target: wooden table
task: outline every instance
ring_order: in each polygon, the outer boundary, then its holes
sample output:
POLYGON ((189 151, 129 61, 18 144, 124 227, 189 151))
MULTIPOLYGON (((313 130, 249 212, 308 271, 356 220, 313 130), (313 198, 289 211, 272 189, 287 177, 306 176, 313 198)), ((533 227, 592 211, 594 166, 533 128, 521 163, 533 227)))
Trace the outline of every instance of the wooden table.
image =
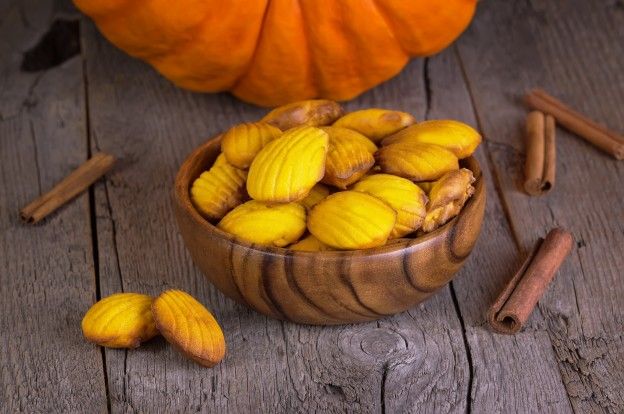
POLYGON ((577 0, 481 1, 474 23, 456 44, 433 58, 413 60, 398 77, 346 104, 348 109, 376 106, 410 111, 420 118, 455 118, 479 127, 486 139, 478 153, 488 187, 487 215, 477 248, 455 280, 427 302, 401 314, 375 322, 338 327, 311 327, 271 320, 228 299, 207 283, 191 261, 174 224, 170 194, 175 171, 189 152, 202 141, 234 123, 257 119, 266 111, 240 102, 226 94, 201 95, 179 90, 142 63, 116 50, 63 0, 0 1, 0 412, 204 411, 211 412, 507 412, 624 412, 624 162, 616 161, 569 133, 558 129, 557 184, 549 195, 534 199, 519 190, 523 161, 522 126, 526 112, 519 100, 525 90, 539 86, 592 117, 620 131, 624 130, 624 3, 620 0, 593 1, 577 0), (228 345, 228 357, 213 369, 203 368, 180 355, 160 338, 132 351, 101 349, 83 340, 79 324, 86 309, 99 298, 122 290, 156 294, 169 287, 183 288, 211 307, 224 329, 228 345), (525 329, 514 337, 495 334, 486 326, 485 311, 531 245, 555 225, 572 230, 577 243, 525 329), (99 149, 120 157, 114 171, 79 198, 34 227, 18 222, 18 209, 47 189, 99 149), (34 46, 56 18, 80 19, 79 30, 68 34, 83 47, 80 54, 56 66, 33 72, 19 71, 24 52, 34 46))

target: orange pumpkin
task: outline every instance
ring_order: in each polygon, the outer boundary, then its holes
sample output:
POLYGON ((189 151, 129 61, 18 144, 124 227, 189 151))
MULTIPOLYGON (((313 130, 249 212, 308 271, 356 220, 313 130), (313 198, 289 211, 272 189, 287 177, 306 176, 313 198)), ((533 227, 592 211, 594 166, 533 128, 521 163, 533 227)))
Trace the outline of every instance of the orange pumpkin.
POLYGON ((228 90, 241 99, 263 106, 275 106, 294 101, 318 97, 336 100, 350 99, 397 74, 411 57, 431 55, 448 46, 468 25, 473 15, 477 0, 74 0, 77 7, 92 18, 106 38, 131 55, 145 60, 178 86, 196 91, 211 92, 228 90))

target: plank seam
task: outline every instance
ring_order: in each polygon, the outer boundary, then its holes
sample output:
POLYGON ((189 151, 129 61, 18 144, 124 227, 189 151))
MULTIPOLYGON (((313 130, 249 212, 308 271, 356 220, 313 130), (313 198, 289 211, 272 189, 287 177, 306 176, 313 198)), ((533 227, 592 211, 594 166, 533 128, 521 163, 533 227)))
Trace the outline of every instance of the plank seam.
POLYGON ((474 374, 474 368, 472 356, 472 353, 467 336, 465 322, 460 309, 458 301, 453 282, 449 282, 449 289, 454 307, 461 326, 462 338, 466 354, 468 364, 469 374, 467 387, 466 412, 470 414, 472 409, 472 393, 474 374))
POLYGON ((423 77, 425 92, 425 105, 426 103, 424 118, 429 119, 430 112, 431 108, 432 94, 432 90, 430 77, 429 70, 430 59, 425 57, 423 65, 423 77))
POLYGON ((33 146, 33 152, 37 177, 38 189, 38 194, 42 194, 41 176, 40 171, 36 136, 32 120, 29 120, 30 135, 32 140, 33 146))
MULTIPOLYGON (((486 160, 487 168, 492 176, 496 193, 502 207, 505 218, 509 226, 514 243, 519 252, 523 252, 524 250, 521 246, 517 231, 512 220, 510 208, 504 197, 499 177, 494 167, 493 158, 489 146, 489 140, 484 138, 484 152, 486 156, 486 160)), ((483 123, 477 109, 475 97, 472 86, 469 81, 466 69, 457 46, 453 46, 453 50, 456 55, 462 75, 469 97, 472 111, 476 121, 479 130, 483 132, 483 123)))
MULTIPOLYGON (((513 221, 510 208, 503 193, 499 176, 496 171, 495 164, 490 149, 490 141, 484 138, 484 150, 487 168, 492 176, 496 193, 503 211, 506 220, 509 226, 514 243, 518 252, 525 252, 523 248, 513 221)), ((477 108, 475 95, 471 84, 468 77, 468 73, 460 52, 458 46, 454 45, 453 50, 456 55, 465 85, 467 89, 470 100, 473 113, 479 130, 483 131, 483 124, 477 108)), ((547 328, 548 336, 548 340, 553 350, 555 349, 552 335, 547 328)), ((568 388, 563 379, 562 369, 559 365, 560 380, 567 392, 568 388)), ((573 407, 570 393, 566 392, 569 406, 573 407)), ((455 292, 451 281, 451 290, 454 301, 456 300, 455 292)), ((492 144, 499 145, 501 144, 494 141, 492 144)), ((543 310, 538 305, 539 311, 543 310)))
MULTIPOLYGON (((115 260, 121 291, 125 293, 124 283, 120 264, 119 257, 119 253, 117 243, 116 221, 113 217, 113 213, 109 195, 108 184, 105 177, 104 179, 103 186, 104 186, 105 198, 108 214, 111 224, 111 235, 115 256, 115 260)), ((97 142, 96 144, 95 144, 97 149, 97 142)))
POLYGON ((387 376, 389 368, 388 366, 389 362, 386 362, 382 367, 382 374, 380 388, 380 408, 381 414, 386 414, 385 392, 387 376))
MULTIPOLYGON (((97 229, 97 224, 94 187, 92 185, 88 190, 89 216, 90 223, 91 241, 93 261, 96 295, 98 302, 101 298, 100 268, 97 229)), ((91 122, 90 117, 89 94, 86 59, 83 48, 81 43, 80 51, 82 62, 83 90, 83 99, 85 107, 85 126, 87 158, 90 158, 92 154, 91 147, 91 122)), ((105 394, 106 396, 107 412, 111 414, 111 400, 109 386, 107 363, 105 348, 100 348, 101 353, 105 394)), ((78 24, 82 25, 82 21, 78 24)))

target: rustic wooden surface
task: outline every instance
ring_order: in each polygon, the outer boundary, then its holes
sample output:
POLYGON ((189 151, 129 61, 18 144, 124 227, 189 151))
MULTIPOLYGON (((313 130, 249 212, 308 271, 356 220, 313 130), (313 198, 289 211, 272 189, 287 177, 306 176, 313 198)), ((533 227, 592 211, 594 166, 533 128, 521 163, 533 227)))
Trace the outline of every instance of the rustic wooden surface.
POLYGON ((397 78, 345 105, 350 109, 379 106, 411 111, 419 118, 457 118, 479 127, 487 140, 478 153, 489 191, 486 218, 478 247, 454 281, 421 306, 377 322, 321 328, 278 322, 234 303, 209 285, 192 263, 174 224, 170 197, 175 172, 186 155, 204 139, 234 123, 258 118, 265 110, 246 105, 225 94, 198 95, 176 89, 143 64, 122 54, 103 39, 88 20, 80 19, 81 53, 57 66, 34 72, 20 71, 23 53, 34 46, 56 18, 80 18, 64 0, 0 1, 0 412, 162 411, 257 412, 605 412, 624 412, 624 163, 613 160, 567 132, 558 129, 557 187, 547 196, 530 199, 519 190, 523 159, 522 124, 526 112, 518 99, 527 88, 540 87, 616 130, 624 131, 624 3, 620 0, 573 0, 481 1, 473 25, 455 45, 434 58, 413 61, 397 78), (82 340, 79 320, 96 298, 122 290, 155 294, 168 287, 183 288, 210 306, 225 330, 229 353, 221 365, 209 370, 192 363, 158 338, 135 351, 101 350, 82 340), (557 224, 571 230, 578 243, 523 332, 512 337, 492 333, 485 324, 485 310, 536 238, 557 224), (108 151, 121 158, 113 172, 91 190, 35 227, 19 224, 17 210, 52 185, 96 150, 108 151))

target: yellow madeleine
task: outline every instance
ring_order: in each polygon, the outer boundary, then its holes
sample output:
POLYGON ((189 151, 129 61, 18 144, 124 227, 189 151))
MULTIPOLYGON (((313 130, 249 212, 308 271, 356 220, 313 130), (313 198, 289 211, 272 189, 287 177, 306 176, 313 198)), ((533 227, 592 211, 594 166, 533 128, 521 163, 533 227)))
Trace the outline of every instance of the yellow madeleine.
POLYGON ((136 348, 143 342, 157 336, 158 332, 151 313, 152 297, 146 295, 134 293, 117 293, 102 299, 93 305, 87 312, 82 321, 82 330, 86 339, 99 345, 114 348, 136 348))
POLYGON ((366 136, 376 143, 385 137, 413 124, 416 122, 415 118, 410 114, 403 112, 385 109, 372 108, 352 112, 345 115, 338 119, 333 125, 337 127, 342 127, 357 131, 366 136))
POLYGON ((467 169, 463 168, 459 170, 450 172, 446 174, 433 185, 429 194, 430 201, 427 207, 427 213, 422 228, 426 233, 434 230, 459 214, 466 201, 471 197, 475 190, 472 184, 475 180, 472 172, 467 169))
POLYGON ((228 162, 226 156, 224 155, 222 151, 217 157, 214 162, 212 166, 212 167, 223 166, 234 166, 228 162))
POLYGON ((378 246, 385 244, 395 224, 396 218, 396 213, 390 206, 383 201, 373 196, 364 193, 353 191, 343 191, 331 195, 316 205, 308 215, 308 230, 323 243, 338 249, 363 249, 378 246))
POLYGON ((357 132, 345 128, 335 127, 325 127, 320 128, 329 134, 329 148, 325 168, 325 173, 322 182, 343 189, 355 182, 367 172, 374 165, 375 160, 373 155, 377 148, 369 139, 357 132))
POLYGON ((376 197, 384 201, 396 211, 397 216, 395 225, 389 237, 391 238, 398 238, 413 232, 421 226, 426 214, 426 208, 427 198, 424 192, 415 184, 407 179, 392 175, 386 174, 376 174, 365 177, 353 186, 351 190, 367 193, 376 197))
POLYGON ((254 200, 250 200, 232 210, 219 222, 218 227, 223 230, 249 242, 264 245, 282 247, 297 241, 303 234, 306 228, 306 212, 304 207, 298 203, 276 204, 268 204, 254 200))
POLYGON ((334 126, 319 127, 321 129, 328 133, 330 140, 330 144, 332 140, 338 140, 356 142, 360 145, 364 147, 372 154, 376 152, 378 148, 376 144, 366 136, 356 131, 346 128, 334 126))
POLYGON ((191 195, 191 199, 196 208, 208 219, 216 220, 221 218, 230 210, 243 202, 246 197, 245 188, 245 180, 247 176, 247 172, 230 165, 222 154, 216 160, 212 168, 208 171, 203 172, 193 183, 190 191, 191 195))
POLYGON ((247 190, 250 196, 256 200, 270 202, 288 202, 301 200, 306 197, 314 185, 323 178, 327 153, 329 145, 329 139, 327 133, 315 127, 303 126, 286 131, 282 136, 268 143, 256 156, 250 166, 247 183, 247 190))
POLYGON ((461 122, 452 120, 431 120, 416 124, 397 133, 383 140, 383 145, 389 145, 401 142, 409 142, 431 144, 442 146, 452 152, 460 159, 470 156, 476 149, 481 141, 481 135, 474 129, 470 126, 461 122))
POLYGON ((289 246, 289 249, 297 251, 330 251, 335 250, 329 246, 324 244, 313 235, 309 235, 293 245, 289 246))
POLYGON ((314 186, 310 191, 308 195, 302 200, 300 202, 308 211, 315 205, 322 200, 328 196, 330 192, 329 188, 324 185, 319 183, 314 186))
POLYGON ((428 195, 431 190, 431 189, 435 183, 435 181, 423 181, 415 183, 428 195))
POLYGON ((247 168, 260 150, 269 142, 280 136, 282 132, 277 128, 268 124, 262 123, 242 123, 231 128, 222 136, 221 147, 223 153, 229 162, 236 167, 243 169, 247 168))
POLYGON ((184 354, 203 366, 212 367, 222 360, 225 355, 226 349, 225 339, 220 326, 211 313, 199 302, 187 293, 179 290, 169 290, 164 292, 155 299, 152 306, 152 312, 158 328, 167 341, 171 343, 184 354))
POLYGON ((390 145, 381 147, 376 154, 376 158, 383 172, 407 178, 414 181, 422 181, 435 180, 439 178, 447 172, 459 169, 458 158, 450 151, 442 147, 435 145, 410 142, 400 142, 390 145))
POLYGON ((278 107, 274 109, 261 119, 261 121, 275 126, 283 131, 300 125, 317 126, 328 125, 332 123, 344 113, 343 108, 336 102, 329 100, 307 100, 293 103, 278 107))

